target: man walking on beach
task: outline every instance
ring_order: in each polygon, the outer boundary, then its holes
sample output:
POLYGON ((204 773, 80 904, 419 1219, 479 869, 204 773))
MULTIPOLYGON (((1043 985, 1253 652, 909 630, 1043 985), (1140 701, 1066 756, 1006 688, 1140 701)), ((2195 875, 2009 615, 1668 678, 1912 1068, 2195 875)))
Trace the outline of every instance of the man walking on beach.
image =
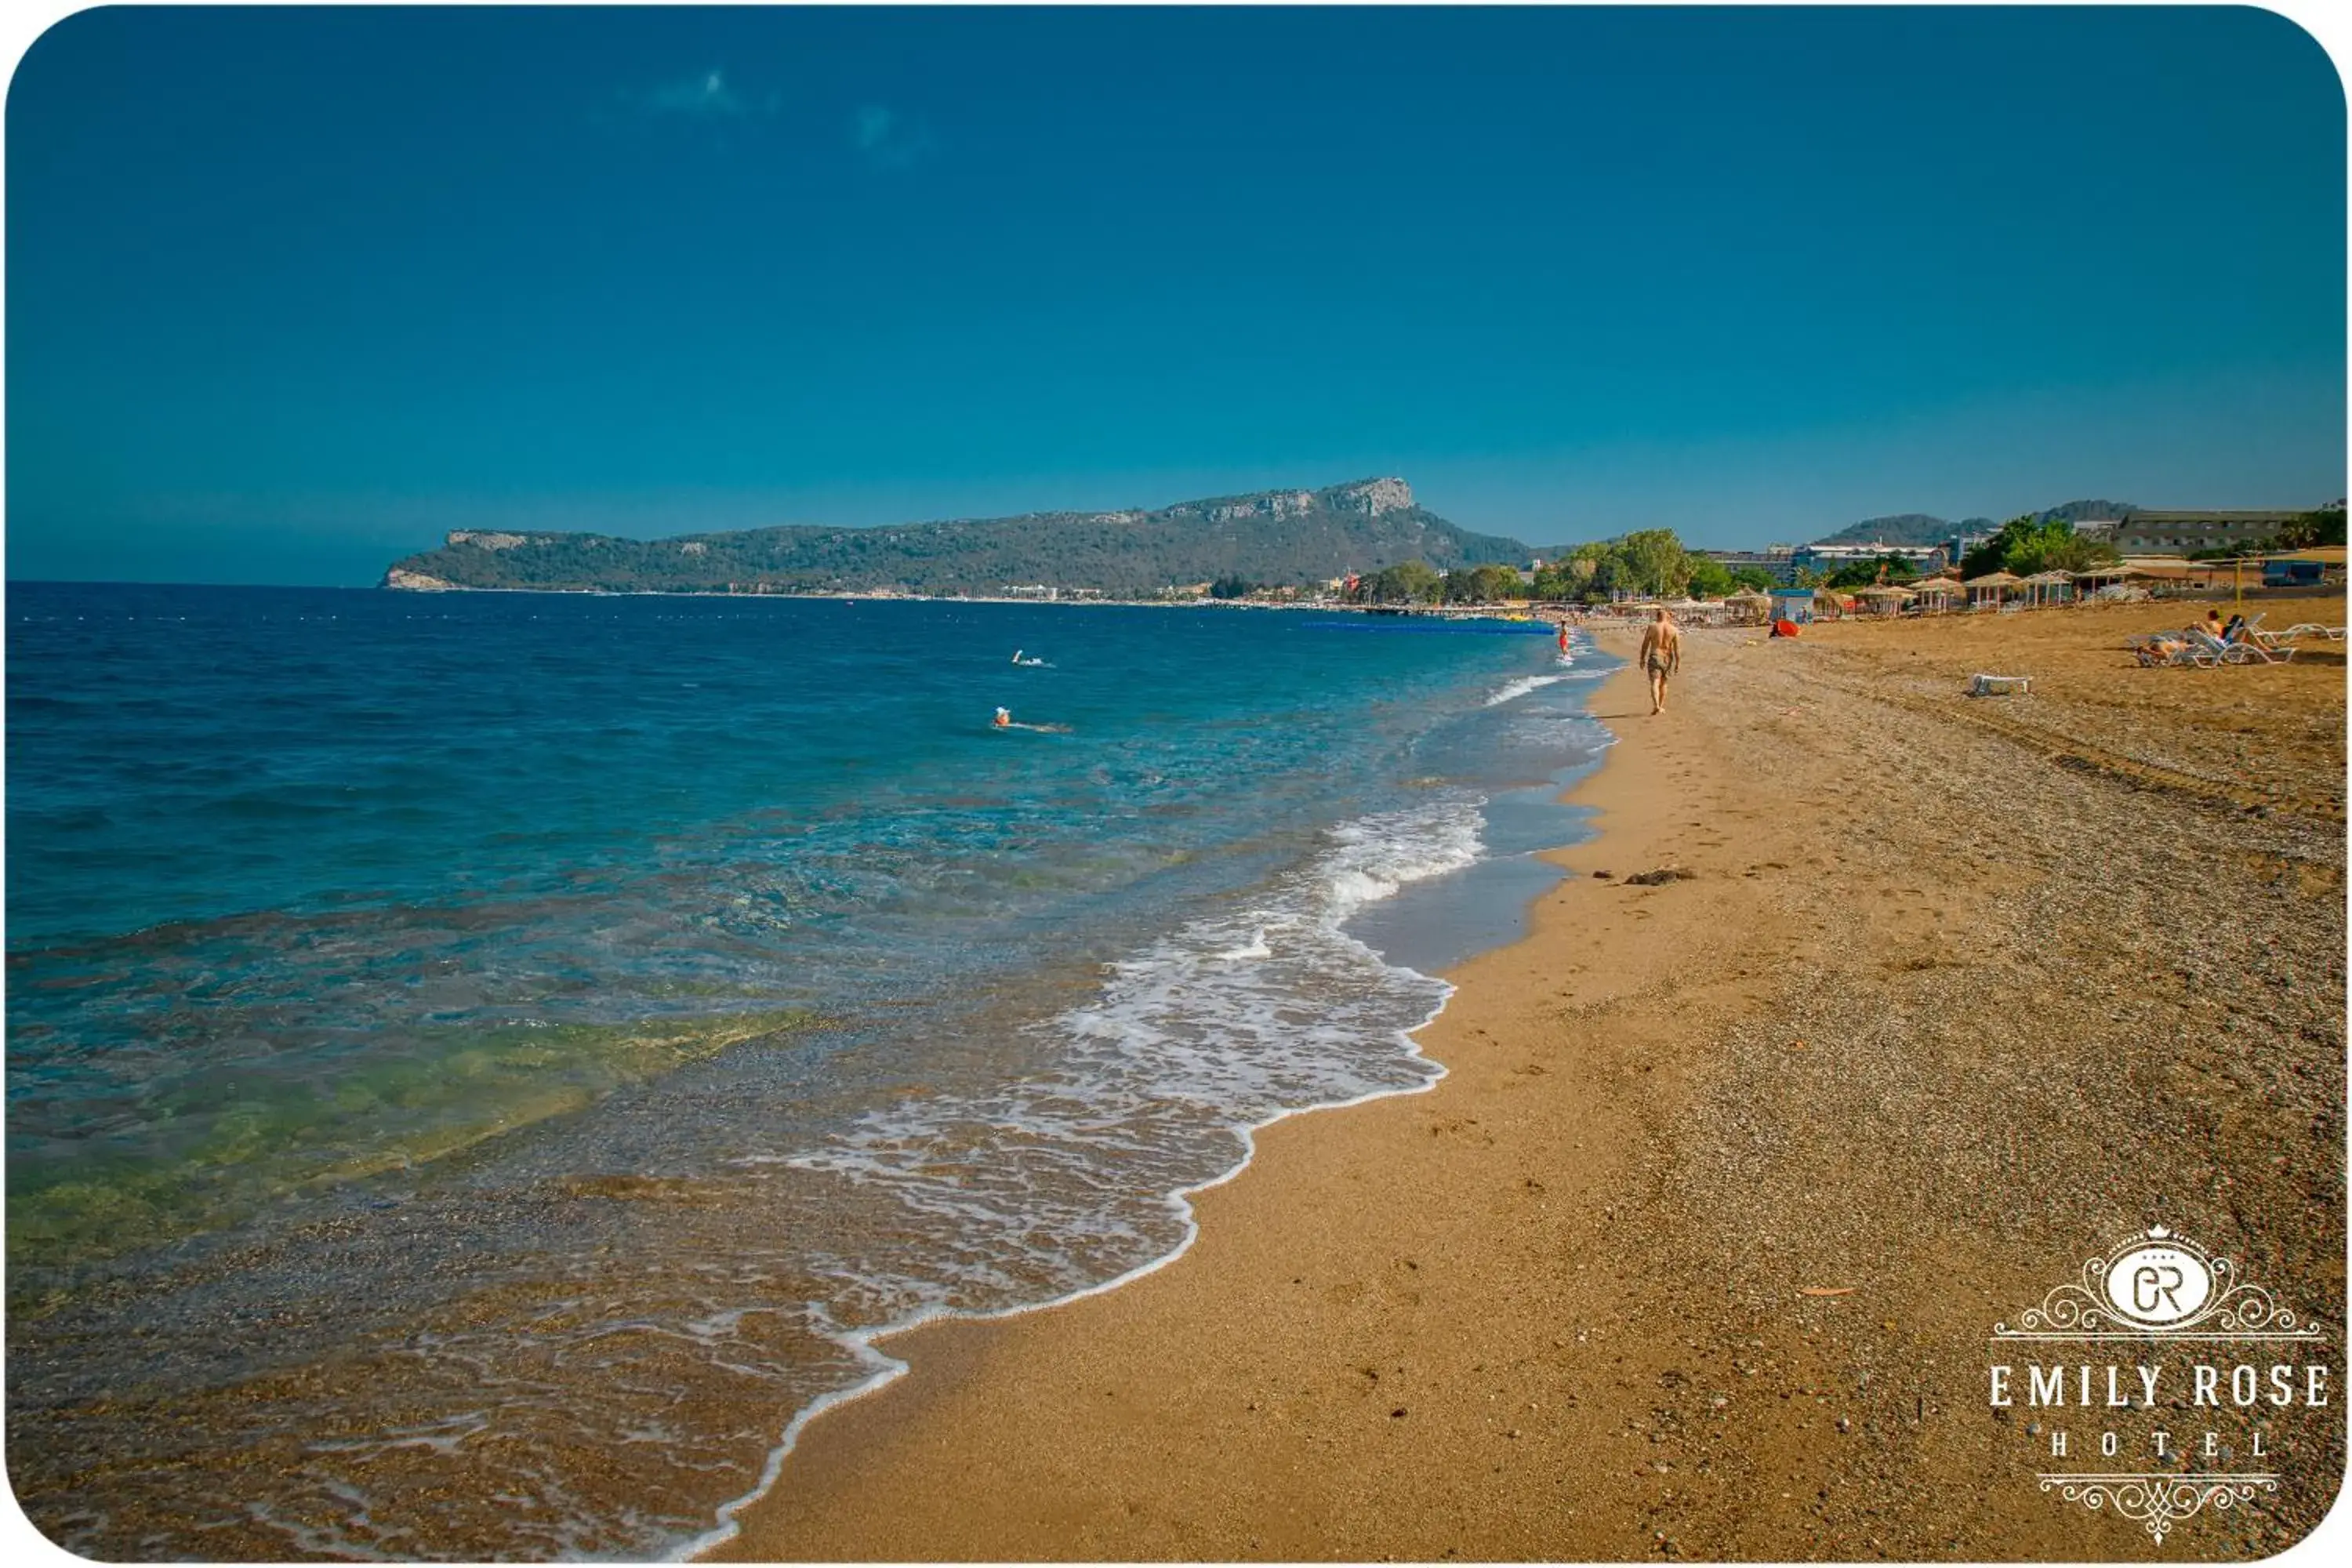
POLYGON ((1663 710, 1669 677, 1678 670, 1680 631, 1665 608, 1662 605, 1655 610, 1653 623, 1644 630, 1639 656, 1651 687, 1654 716, 1663 710))

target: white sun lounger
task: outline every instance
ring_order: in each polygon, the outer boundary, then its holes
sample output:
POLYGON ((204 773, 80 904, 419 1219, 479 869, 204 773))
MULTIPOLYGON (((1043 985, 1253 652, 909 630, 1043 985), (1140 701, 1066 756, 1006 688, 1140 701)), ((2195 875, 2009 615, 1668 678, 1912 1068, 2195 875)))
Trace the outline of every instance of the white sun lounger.
POLYGON ((2294 650, 2292 647, 2283 647, 2274 651, 2255 641, 2222 641, 2201 627, 2190 627, 2186 633, 2191 644, 2224 664, 2284 663, 2291 659, 2294 650))
POLYGON ((2142 667, 2181 667, 2217 662, 2189 643, 2182 632, 2171 631, 2136 636, 2126 638, 2126 646, 2142 667))

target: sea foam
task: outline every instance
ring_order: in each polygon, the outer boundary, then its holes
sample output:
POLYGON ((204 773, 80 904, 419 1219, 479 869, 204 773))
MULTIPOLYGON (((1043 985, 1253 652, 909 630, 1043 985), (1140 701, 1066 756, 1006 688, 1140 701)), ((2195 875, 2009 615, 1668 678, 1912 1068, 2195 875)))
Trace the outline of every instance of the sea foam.
POLYGON ((1444 981, 1388 962, 1345 929, 1349 916, 1413 883, 1467 868, 1482 854, 1480 795, 1462 790, 1409 809, 1370 815, 1330 827, 1321 850, 1238 909, 1198 919, 1106 967, 1096 997, 1035 1025, 1055 1067, 986 1093, 927 1097, 872 1113, 789 1163, 891 1194, 908 1228, 935 1237, 934 1257, 959 1258, 958 1272, 920 1282, 892 1272, 842 1281, 868 1301, 898 1297, 905 1308, 881 1325, 835 1335, 873 1374, 794 1417, 752 1494, 723 1509, 719 1527, 685 1548, 688 1556, 732 1536, 740 1510, 773 1485, 784 1457, 816 1412, 884 1384, 905 1370, 874 1342, 948 1314, 986 1318, 1056 1304, 1123 1284, 1179 1257, 1196 1234, 1189 1198, 1247 1167, 1256 1130, 1293 1114, 1429 1089, 1445 1073, 1411 1037, 1440 1013, 1452 988, 1444 981), (1006 1304, 1003 1291, 1019 1279, 1053 1279, 1058 1288, 1006 1304), (1072 1259, 1094 1259, 1093 1278, 1072 1259))

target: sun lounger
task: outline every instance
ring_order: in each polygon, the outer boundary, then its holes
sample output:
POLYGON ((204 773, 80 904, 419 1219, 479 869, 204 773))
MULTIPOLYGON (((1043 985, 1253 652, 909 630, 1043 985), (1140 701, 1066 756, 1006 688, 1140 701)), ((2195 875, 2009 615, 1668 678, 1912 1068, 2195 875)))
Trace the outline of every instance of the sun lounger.
POLYGON ((2180 632, 2171 631, 2129 637, 2126 643, 2137 663, 2144 667, 2186 666, 2217 662, 2195 648, 2180 632))
POLYGON ((2023 676, 2004 676, 1979 672, 1972 676, 1968 694, 1973 696, 2008 695, 2013 692, 2031 695, 2031 678, 2023 676))
POLYGON ((2214 657, 2219 662, 2228 664, 2284 663, 2291 659, 2294 649, 2289 647, 2273 652, 2252 641, 2223 641, 2200 627, 2190 627, 2187 634, 2193 645, 2214 657))
POLYGON ((2226 662, 2252 662, 2247 655, 2236 651, 2200 627, 2157 633, 2127 639, 2137 660, 2145 667, 2211 668, 2226 662))
POLYGON ((2245 645, 2225 642, 2200 626, 2185 628, 2183 635, 2191 647, 2206 657, 2199 662, 2244 663, 2252 661, 2245 645))
POLYGON ((2271 631, 2261 626, 2263 616, 2258 614, 2248 621, 2242 629, 2241 638, 2281 659, 2292 658, 2296 637, 2308 632, 2325 630, 2309 622, 2279 633, 2271 631))
POLYGON ((2266 642, 2259 638, 2231 645, 2243 650, 2249 657, 2238 662, 2275 663, 2289 663, 2297 650, 2294 644, 2266 642))

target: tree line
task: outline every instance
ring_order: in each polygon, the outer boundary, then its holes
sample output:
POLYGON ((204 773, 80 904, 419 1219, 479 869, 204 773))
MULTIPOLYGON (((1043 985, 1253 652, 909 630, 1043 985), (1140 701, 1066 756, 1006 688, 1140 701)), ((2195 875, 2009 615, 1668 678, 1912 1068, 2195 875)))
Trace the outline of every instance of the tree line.
POLYGON ((2117 562, 2119 554, 2112 545, 2077 534, 2071 520, 2029 514, 2010 520, 1990 536, 1963 554, 1959 566, 1963 579, 1971 579, 2001 570, 2021 577, 2049 571, 2082 572, 2117 562))
POLYGON ((1635 531, 1614 539, 1580 544, 1527 575, 1512 565, 1489 562, 1442 574, 1422 560, 1406 561, 1360 577, 1344 596, 1354 603, 1411 605, 1476 604, 1512 600, 1599 604, 1624 595, 1648 598, 1718 597, 1743 587, 1768 588, 1771 576, 1756 566, 1736 570, 1685 548, 1673 530, 1635 531))

